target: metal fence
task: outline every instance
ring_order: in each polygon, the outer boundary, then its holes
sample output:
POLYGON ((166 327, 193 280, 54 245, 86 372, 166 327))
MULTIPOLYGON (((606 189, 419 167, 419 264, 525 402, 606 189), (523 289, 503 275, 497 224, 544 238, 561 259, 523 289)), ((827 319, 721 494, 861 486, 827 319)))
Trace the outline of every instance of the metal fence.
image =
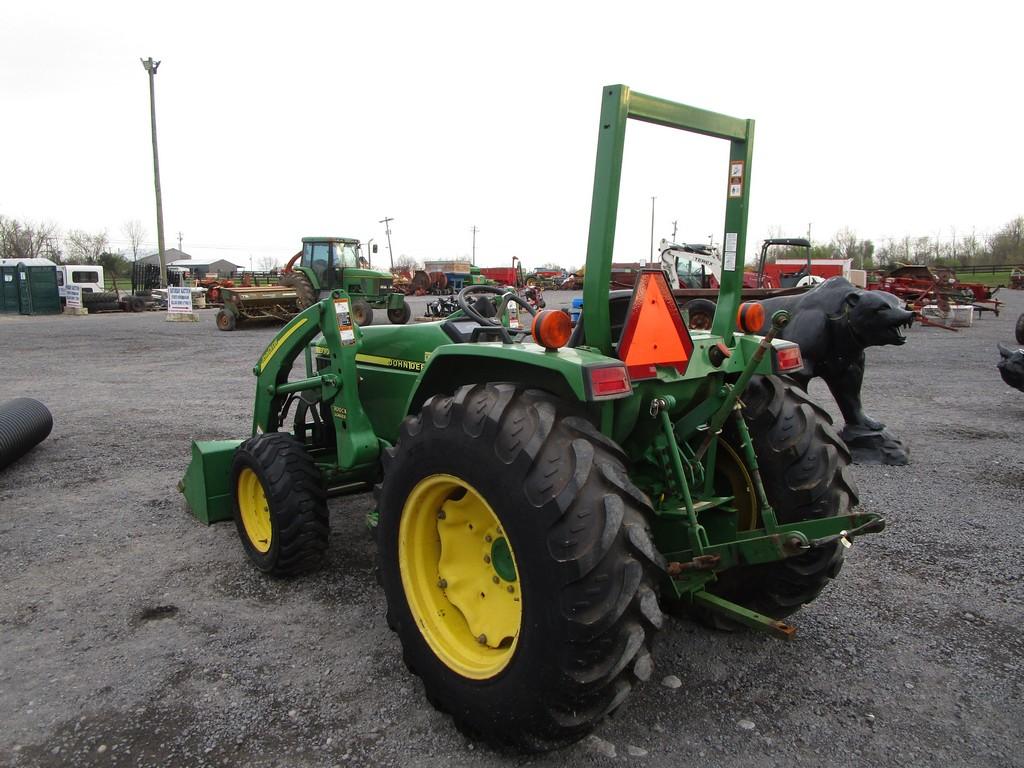
POLYGON ((1024 265, 1019 264, 1015 265, 1011 264, 990 264, 988 265, 949 265, 958 275, 971 274, 992 274, 1002 272, 1011 272, 1014 270, 1024 270, 1024 265))

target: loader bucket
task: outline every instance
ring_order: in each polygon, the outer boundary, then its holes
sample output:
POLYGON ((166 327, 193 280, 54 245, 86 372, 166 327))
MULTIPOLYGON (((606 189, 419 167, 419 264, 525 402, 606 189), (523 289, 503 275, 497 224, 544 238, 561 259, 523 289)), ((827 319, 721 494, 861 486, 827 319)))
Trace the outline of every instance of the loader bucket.
POLYGON ((186 503, 194 516, 202 522, 208 524, 233 519, 230 484, 231 466, 235 451, 242 441, 237 439, 216 441, 192 441, 192 459, 183 478, 178 485, 178 490, 184 494, 186 503))

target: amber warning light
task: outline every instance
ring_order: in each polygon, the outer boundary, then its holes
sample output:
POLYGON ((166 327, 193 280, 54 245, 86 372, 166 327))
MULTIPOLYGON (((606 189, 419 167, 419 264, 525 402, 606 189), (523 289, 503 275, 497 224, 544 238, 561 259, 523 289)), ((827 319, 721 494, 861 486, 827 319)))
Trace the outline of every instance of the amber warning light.
POLYGON ((642 271, 636 285, 618 349, 618 356, 626 365, 630 378, 634 380, 657 377, 656 366, 673 366, 680 373, 685 373, 693 351, 693 342, 684 324, 664 273, 659 269, 642 271))
POLYGON ((566 345, 570 338, 572 330, 570 316, 566 313, 559 310, 542 310, 535 316, 532 326, 532 334, 535 341, 549 351, 554 351, 566 345))

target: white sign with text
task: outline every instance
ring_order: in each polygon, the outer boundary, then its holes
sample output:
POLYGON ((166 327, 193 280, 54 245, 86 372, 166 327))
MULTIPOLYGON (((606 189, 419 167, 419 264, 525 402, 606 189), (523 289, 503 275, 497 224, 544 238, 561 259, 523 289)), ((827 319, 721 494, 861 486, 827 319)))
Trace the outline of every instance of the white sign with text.
POLYGON ((172 286, 167 288, 168 294, 168 302, 167 311, 170 313, 189 313, 193 312, 191 287, 182 287, 172 286))

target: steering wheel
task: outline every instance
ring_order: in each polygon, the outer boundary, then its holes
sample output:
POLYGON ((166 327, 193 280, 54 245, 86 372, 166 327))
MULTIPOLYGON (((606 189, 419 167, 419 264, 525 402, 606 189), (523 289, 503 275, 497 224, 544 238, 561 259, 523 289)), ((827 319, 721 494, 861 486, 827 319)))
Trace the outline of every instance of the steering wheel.
POLYGON ((537 310, 515 293, 495 286, 481 285, 470 285, 465 287, 455 296, 460 310, 469 318, 483 325, 499 329, 509 344, 513 342, 510 331, 525 335, 530 333, 529 329, 510 329, 505 327, 501 320, 509 304, 514 303, 525 309, 531 317, 537 315, 537 310), (471 303, 470 298, 474 296, 478 297, 487 296, 500 296, 494 317, 486 317, 471 303))

